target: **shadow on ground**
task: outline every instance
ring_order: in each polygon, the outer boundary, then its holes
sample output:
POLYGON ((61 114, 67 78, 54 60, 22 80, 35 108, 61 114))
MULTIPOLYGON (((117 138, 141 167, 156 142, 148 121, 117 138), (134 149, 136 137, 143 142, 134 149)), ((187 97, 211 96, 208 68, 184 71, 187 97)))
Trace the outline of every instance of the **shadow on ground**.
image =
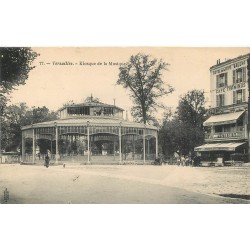
POLYGON ((232 198, 242 199, 246 200, 250 200, 250 195, 235 194, 216 194, 223 197, 232 198))

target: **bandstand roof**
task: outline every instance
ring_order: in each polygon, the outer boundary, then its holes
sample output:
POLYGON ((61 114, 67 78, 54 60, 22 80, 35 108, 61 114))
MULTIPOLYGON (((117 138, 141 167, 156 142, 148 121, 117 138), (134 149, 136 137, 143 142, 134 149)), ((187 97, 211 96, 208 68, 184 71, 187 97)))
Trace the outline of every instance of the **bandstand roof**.
POLYGON ((71 107, 112 107, 122 111, 123 111, 125 110, 121 108, 116 106, 117 105, 104 104, 106 103, 91 101, 93 102, 86 102, 77 104, 73 104, 67 105, 59 109, 58 111, 60 111, 66 108, 71 107))
MULTIPOLYGON (((144 128, 144 124, 140 123, 132 122, 129 121, 116 118, 108 117, 101 117, 85 116, 83 117, 75 118, 71 118, 61 119, 50 121, 39 123, 34 124, 22 127, 22 130, 24 130, 32 128, 53 127, 56 125, 59 126, 86 126, 89 121, 89 125, 98 126, 120 126, 120 122, 122 127, 144 128)), ((150 125, 146 125, 146 128, 150 129, 157 130, 157 127, 150 125)))

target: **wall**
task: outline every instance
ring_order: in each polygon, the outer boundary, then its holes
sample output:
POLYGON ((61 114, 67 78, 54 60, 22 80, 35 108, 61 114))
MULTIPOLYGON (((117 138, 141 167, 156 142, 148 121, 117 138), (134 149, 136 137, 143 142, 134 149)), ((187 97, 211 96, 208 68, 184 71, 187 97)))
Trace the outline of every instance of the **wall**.
POLYGON ((246 56, 238 58, 228 61, 228 63, 223 63, 221 66, 220 64, 213 66, 210 70, 210 82, 211 104, 211 108, 213 108, 217 107, 216 102, 217 95, 224 94, 224 106, 231 105, 235 104, 234 99, 234 94, 233 92, 237 90, 244 90, 245 98, 245 102, 247 102, 248 98, 248 87, 247 89, 248 83, 247 85, 248 79, 248 74, 247 67, 249 55, 246 55, 246 56), (244 68, 243 67, 245 68, 245 81, 243 81, 239 83, 233 83, 233 71, 240 68, 244 68), (217 84, 216 77, 222 73, 227 73, 227 85, 222 87, 217 88, 217 84))

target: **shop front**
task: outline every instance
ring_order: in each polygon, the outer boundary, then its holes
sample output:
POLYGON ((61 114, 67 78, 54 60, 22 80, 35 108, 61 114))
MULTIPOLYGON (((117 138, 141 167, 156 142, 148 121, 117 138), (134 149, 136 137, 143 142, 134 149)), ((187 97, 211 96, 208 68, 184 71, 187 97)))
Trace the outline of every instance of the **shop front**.
POLYGON ((201 166, 218 166, 231 165, 235 163, 236 162, 243 162, 247 161, 247 143, 245 142, 223 142, 219 143, 210 143, 199 146, 194 149, 196 153, 200 156, 201 160, 201 166))

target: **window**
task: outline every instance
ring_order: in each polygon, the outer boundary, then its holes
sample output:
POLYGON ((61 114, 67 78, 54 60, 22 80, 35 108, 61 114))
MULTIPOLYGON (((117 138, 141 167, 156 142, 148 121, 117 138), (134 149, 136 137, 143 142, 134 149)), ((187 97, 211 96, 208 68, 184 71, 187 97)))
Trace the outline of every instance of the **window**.
POLYGON ((217 125, 219 126, 215 126, 215 133, 219 133, 223 131, 222 130, 223 126, 221 125, 217 125))
POLYGON ((233 83, 238 83, 247 81, 246 80, 246 69, 244 66, 243 68, 239 68, 233 71, 233 83))
POLYGON ((224 106, 224 101, 225 97, 224 99, 224 94, 218 94, 220 95, 216 95, 216 107, 219 107, 224 106))
POLYGON ((223 87, 227 85, 227 73, 223 73, 221 74, 216 76, 216 84, 217 88, 219 88, 223 87))
POLYGON ((67 110, 68 110, 68 114, 73 115, 88 115, 90 114, 90 110, 89 107, 68 107, 67 110))
POLYGON ((231 130, 231 124, 226 124, 228 125, 224 125, 223 133, 224 132, 230 132, 231 130))
POLYGON ((238 104, 246 101, 246 91, 245 89, 241 89, 239 90, 233 91, 233 104, 238 104))
POLYGON ((104 110, 104 115, 111 116, 113 115, 113 108, 111 107, 105 107, 104 110))

